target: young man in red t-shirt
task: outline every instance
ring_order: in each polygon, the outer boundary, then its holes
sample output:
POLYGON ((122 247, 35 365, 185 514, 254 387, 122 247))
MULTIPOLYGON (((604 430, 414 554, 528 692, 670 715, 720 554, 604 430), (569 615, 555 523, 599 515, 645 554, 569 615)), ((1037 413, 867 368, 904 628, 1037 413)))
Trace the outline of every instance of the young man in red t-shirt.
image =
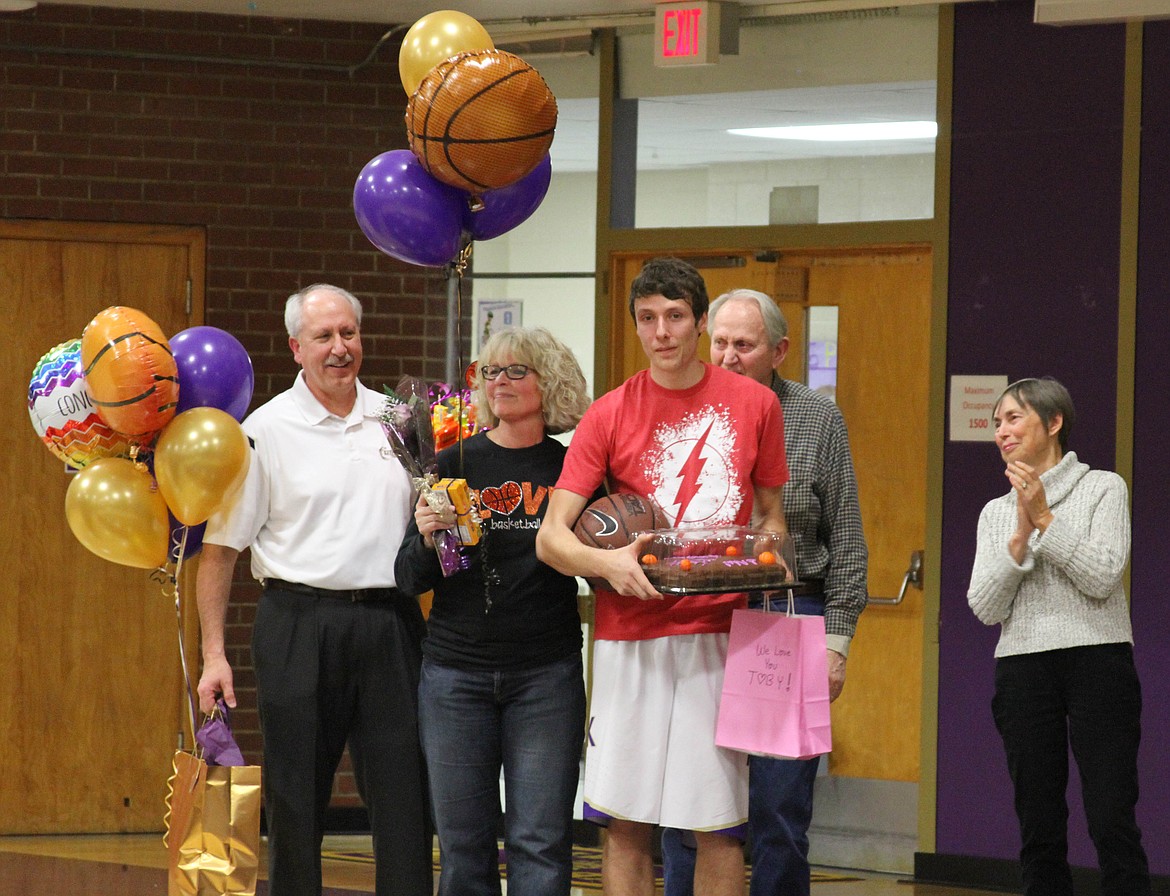
POLYGON ((631 285, 630 310, 650 366, 594 402, 577 428, 536 541, 539 558, 563 573, 604 577, 615 590, 597 592, 593 688, 584 795, 586 816, 608 826, 603 855, 603 884, 607 892, 653 894, 652 834, 654 825, 694 831, 698 848, 694 891, 713 896, 743 893, 742 841, 747 818, 747 764, 744 755, 714 746, 714 732, 732 610, 746 605, 744 594, 665 597, 650 586, 637 561, 647 535, 625 548, 609 551, 583 545, 571 529, 592 495, 603 482, 613 492, 653 497, 678 526, 749 525, 754 518, 758 527, 785 533, 781 489, 788 475, 783 448, 783 419, 777 398, 770 389, 698 358, 698 338, 706 326, 708 295, 699 272, 676 258, 651 260, 631 285))

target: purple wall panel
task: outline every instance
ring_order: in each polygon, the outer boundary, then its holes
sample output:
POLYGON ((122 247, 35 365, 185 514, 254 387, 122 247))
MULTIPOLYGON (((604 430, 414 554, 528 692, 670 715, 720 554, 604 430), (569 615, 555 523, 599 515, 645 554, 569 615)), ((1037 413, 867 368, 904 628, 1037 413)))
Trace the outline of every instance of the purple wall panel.
MULTIPOLYGON (((956 5, 947 374, 1055 375, 1071 389, 1081 422, 1072 435, 1072 448, 1090 465, 1111 467, 1115 442, 1116 316, 1119 267, 1120 183, 1125 34, 1123 26, 1044 27, 1031 24, 1032 2, 956 5)), ((1001 744, 989 714, 997 627, 984 627, 970 613, 965 600, 979 511, 986 501, 1006 490, 997 451, 989 443, 946 443, 941 580, 937 852, 1014 860, 1018 851, 1018 832, 1001 744)), ((1096 865, 1079 812, 1072 812, 1070 859, 1077 865, 1096 865)))

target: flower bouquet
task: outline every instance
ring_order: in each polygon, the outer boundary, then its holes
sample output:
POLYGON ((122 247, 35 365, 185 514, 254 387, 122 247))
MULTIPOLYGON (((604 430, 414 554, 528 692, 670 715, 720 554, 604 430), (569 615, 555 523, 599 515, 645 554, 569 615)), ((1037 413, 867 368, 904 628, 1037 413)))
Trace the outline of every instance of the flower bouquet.
MULTIPOLYGON (((436 482, 436 455, 431 408, 426 387, 415 377, 403 376, 393 392, 387 391, 387 396, 379 418, 391 449, 410 476, 417 492, 422 494, 431 508, 445 517, 454 517, 455 511, 446 492, 431 488, 436 482)), ((470 566, 470 560, 460 552, 460 540, 454 532, 440 529, 432 535, 443 575, 449 576, 470 566)))

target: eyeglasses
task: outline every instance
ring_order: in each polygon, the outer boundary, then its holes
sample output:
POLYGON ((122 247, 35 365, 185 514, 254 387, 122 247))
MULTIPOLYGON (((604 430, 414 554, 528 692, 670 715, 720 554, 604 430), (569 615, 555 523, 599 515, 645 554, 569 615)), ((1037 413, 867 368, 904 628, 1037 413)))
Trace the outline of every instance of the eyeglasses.
POLYGON ((507 378, 514 381, 523 379, 532 369, 529 365, 519 364, 512 364, 505 367, 494 365, 484 365, 479 368, 479 372, 485 381, 489 381, 497 379, 501 373, 506 374, 507 378))

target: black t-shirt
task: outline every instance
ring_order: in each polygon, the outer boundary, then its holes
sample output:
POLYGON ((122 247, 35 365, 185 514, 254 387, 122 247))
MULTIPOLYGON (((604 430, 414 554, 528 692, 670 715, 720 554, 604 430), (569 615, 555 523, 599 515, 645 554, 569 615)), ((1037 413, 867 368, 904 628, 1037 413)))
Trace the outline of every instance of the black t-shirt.
POLYGON ((432 661, 460 668, 483 669, 531 668, 571 656, 582 648, 582 637, 577 605, 577 582, 537 560, 534 540, 563 464, 566 447, 548 436, 532 448, 503 449, 482 433, 464 440, 463 445, 446 449, 438 455, 438 476, 466 478, 482 517, 483 537, 480 545, 462 549, 472 561, 469 569, 444 578, 434 549, 427 547, 412 520, 395 562, 396 586, 410 594, 435 591, 423 653, 432 661))

